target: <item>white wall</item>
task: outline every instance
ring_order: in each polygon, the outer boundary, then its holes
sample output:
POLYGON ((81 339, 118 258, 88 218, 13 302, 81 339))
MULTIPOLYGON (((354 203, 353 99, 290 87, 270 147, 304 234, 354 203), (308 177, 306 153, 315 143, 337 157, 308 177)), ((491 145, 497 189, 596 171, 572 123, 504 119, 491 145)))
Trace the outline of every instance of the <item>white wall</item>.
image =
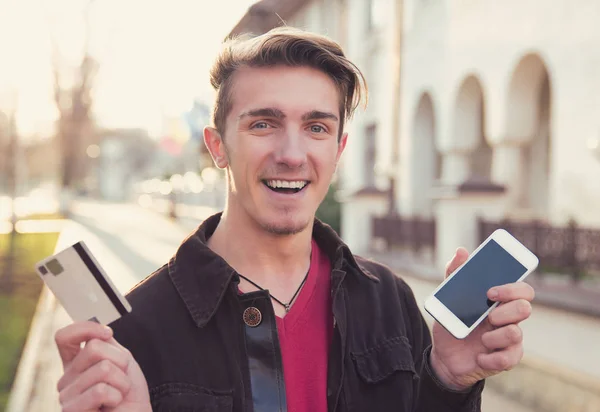
POLYGON ((308 2, 291 18, 286 23, 287 25, 303 29, 309 31, 321 34, 326 35, 339 42, 343 42, 346 33, 342 32, 344 28, 342 20, 343 15, 341 8, 343 4, 340 0, 313 0, 308 2))
POLYGON ((413 127, 409 138, 411 142, 411 149, 414 155, 405 159, 409 162, 405 167, 410 169, 410 195, 405 200, 405 214, 411 216, 417 216, 431 218, 433 213, 433 203, 431 200, 431 190, 436 179, 437 159, 437 153, 435 145, 436 127, 434 115, 435 111, 429 95, 425 93, 421 98, 418 106, 414 114, 413 127))
MULTIPOLYGON (((520 60, 532 51, 538 54, 545 63, 551 79, 552 104, 551 123, 550 196, 549 217, 559 222, 572 215, 582 223, 600 225, 600 174, 600 164, 587 147, 587 139, 600 136, 600 29, 596 19, 600 14, 600 2, 589 0, 579 0, 576 7, 566 0, 506 0, 501 2, 494 0, 467 1, 451 0, 437 2, 414 0, 410 3, 409 30, 405 35, 403 84, 402 139, 404 165, 411 153, 410 133, 414 119, 414 109, 423 90, 431 92, 438 121, 438 143, 444 145, 451 139, 454 103, 459 86, 468 74, 475 74, 481 80, 486 109, 486 137, 495 144, 509 138, 509 127, 507 123, 508 91, 513 72, 520 60)), ((400 199, 403 205, 410 193, 407 189, 411 170, 404 167, 400 184, 400 199)))
POLYGON ((371 248, 372 244, 372 233, 371 220, 373 215, 384 215, 386 208, 386 203, 384 198, 365 195, 356 198, 351 202, 344 202, 342 205, 342 225, 341 234, 347 244, 355 254, 362 255, 367 254, 371 248))
POLYGON ((392 142, 389 136, 393 134, 394 121, 397 121, 393 111, 393 72, 392 49, 394 45, 393 36, 394 0, 378 0, 378 6, 384 8, 387 12, 378 16, 379 27, 368 29, 368 12, 369 2, 365 0, 348 0, 348 43, 346 49, 347 55, 365 75, 369 92, 369 100, 366 110, 358 109, 353 120, 347 127, 350 138, 346 153, 342 177, 344 187, 350 191, 362 188, 365 184, 366 168, 376 168, 376 187, 384 191, 388 186, 388 179, 383 172, 391 167, 392 142), (365 164, 366 138, 366 127, 372 124, 377 124, 377 164, 365 164))

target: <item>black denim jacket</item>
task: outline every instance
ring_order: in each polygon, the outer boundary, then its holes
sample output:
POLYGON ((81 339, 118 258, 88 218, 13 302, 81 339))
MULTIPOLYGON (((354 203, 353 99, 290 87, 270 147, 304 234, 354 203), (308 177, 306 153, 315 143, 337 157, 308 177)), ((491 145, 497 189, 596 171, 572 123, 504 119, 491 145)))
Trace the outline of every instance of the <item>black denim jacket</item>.
MULTIPOLYGON (((184 241, 170 262, 135 287, 128 295, 134 311, 112 324, 116 339, 129 349, 143 370, 149 386, 153 411, 234 411, 238 412, 287 411, 281 359, 274 313, 268 294, 262 291, 239 295, 237 289, 239 278, 233 269, 207 246, 207 240, 218 225, 220 214, 205 220, 198 230, 184 241), (250 307, 256 308, 263 317, 257 326, 249 326, 244 320, 244 311, 250 307)), ((332 262, 331 285, 335 331, 329 357, 327 398, 329 411, 462 412, 479 412, 483 380, 467 393, 455 392, 443 388, 433 375, 428 362, 431 340, 430 333, 407 284, 382 265, 353 256, 348 248, 328 226, 315 221, 313 237, 332 262)))

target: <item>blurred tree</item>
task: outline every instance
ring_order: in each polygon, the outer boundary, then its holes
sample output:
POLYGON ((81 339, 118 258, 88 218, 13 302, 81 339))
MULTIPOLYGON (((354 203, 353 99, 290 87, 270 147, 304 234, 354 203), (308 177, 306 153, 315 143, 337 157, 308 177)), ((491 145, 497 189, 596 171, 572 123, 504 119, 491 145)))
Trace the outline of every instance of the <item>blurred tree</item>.
POLYGON ((0 111, 0 192, 3 192, 7 190, 7 177, 9 173, 8 169, 9 165, 9 152, 10 137, 8 131, 7 133, 9 119, 3 111, 0 111))
POLYGON ((99 64, 89 53, 89 8, 93 0, 89 0, 84 11, 86 33, 82 57, 76 67, 68 67, 63 60, 58 43, 53 40, 53 57, 54 99, 59 115, 57 127, 57 138, 60 149, 60 173, 61 195, 60 203, 61 213, 68 215, 70 201, 78 178, 83 177, 78 175, 83 168, 81 163, 86 159, 85 152, 87 145, 83 144, 82 139, 83 135, 90 132, 94 128, 91 113, 93 101, 91 92, 99 64))
POLYGON ((320 205, 316 213, 316 217, 333 228, 341 236, 341 205, 336 196, 338 189, 336 183, 332 183, 323 201, 320 205))

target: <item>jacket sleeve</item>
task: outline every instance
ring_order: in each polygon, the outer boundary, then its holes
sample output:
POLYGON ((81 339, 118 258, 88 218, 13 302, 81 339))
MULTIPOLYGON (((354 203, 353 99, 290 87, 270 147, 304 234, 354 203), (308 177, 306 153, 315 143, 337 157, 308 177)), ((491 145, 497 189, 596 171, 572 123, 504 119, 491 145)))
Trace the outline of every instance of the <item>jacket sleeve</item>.
POLYGON ((431 350, 431 337, 429 328, 416 302, 413 292, 403 280, 399 279, 399 288, 410 322, 411 339, 415 369, 419 375, 418 386, 415 399, 414 412, 481 412, 481 396, 484 386, 484 381, 481 381, 468 391, 456 391, 446 388, 436 377, 431 367, 429 359, 431 350))

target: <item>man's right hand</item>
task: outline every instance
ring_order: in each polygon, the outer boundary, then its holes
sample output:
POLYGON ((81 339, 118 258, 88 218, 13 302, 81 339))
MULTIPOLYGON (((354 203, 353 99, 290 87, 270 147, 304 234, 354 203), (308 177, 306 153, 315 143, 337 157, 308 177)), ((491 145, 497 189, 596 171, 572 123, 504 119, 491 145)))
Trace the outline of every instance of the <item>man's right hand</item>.
POLYGON ((90 321, 74 323, 58 331, 54 337, 63 363, 64 373, 58 383, 59 398, 63 412, 113 411, 142 412, 151 411, 148 387, 142 371, 130 352, 114 339, 110 328, 90 321))

